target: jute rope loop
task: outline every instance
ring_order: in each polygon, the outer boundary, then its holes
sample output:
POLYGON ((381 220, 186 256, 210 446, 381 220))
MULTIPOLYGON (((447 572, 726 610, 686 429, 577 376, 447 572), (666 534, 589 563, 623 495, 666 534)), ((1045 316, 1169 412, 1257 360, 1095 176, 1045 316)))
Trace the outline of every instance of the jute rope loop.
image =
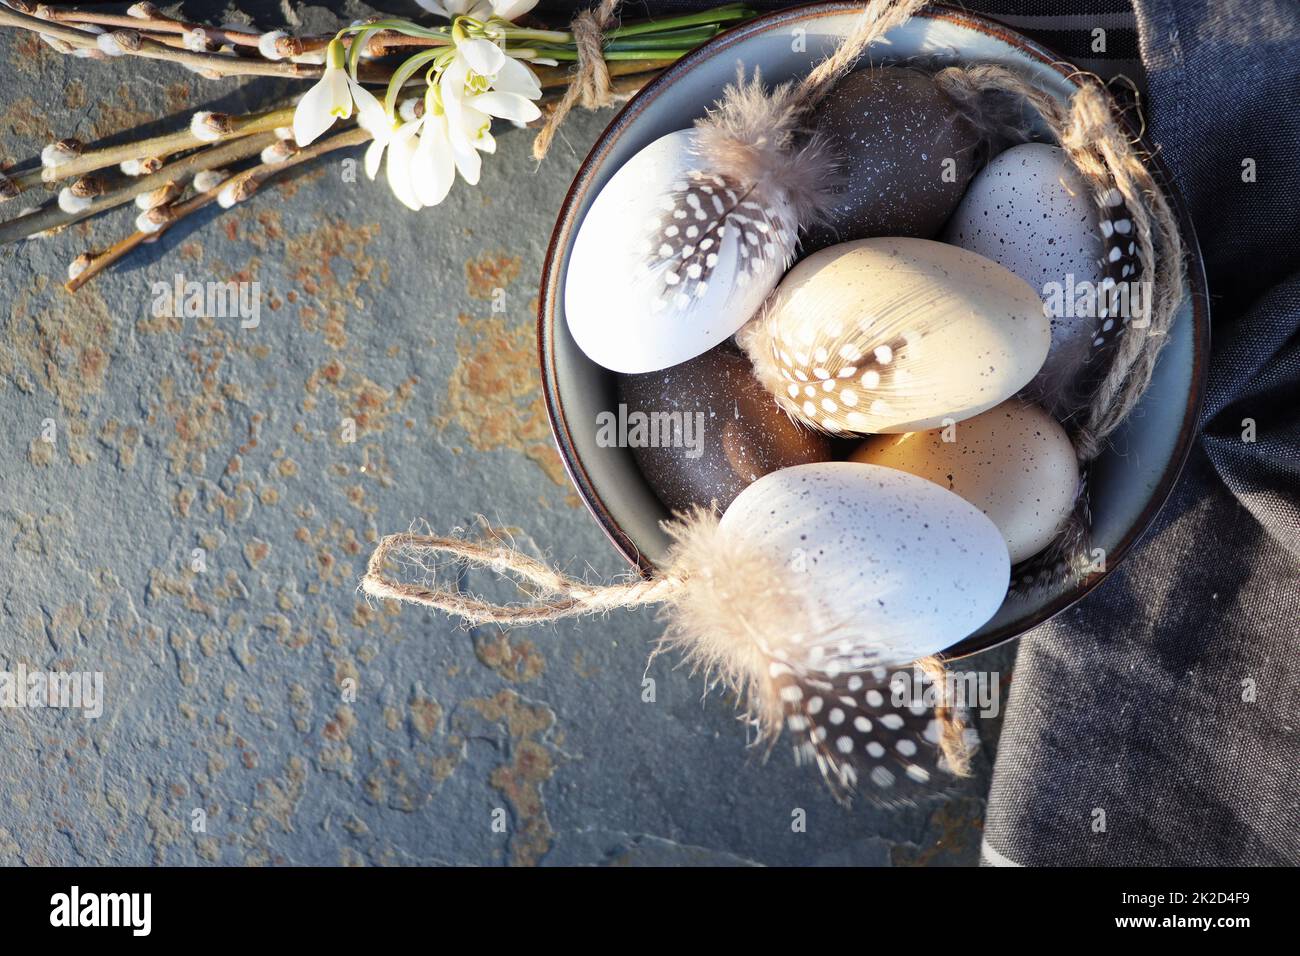
POLYGON ((362 584, 363 592, 375 597, 393 599, 433 608, 461 617, 468 623, 527 624, 663 602, 684 583, 669 576, 608 584, 589 584, 562 573, 524 553, 503 544, 406 532, 386 536, 372 552, 362 584), (494 604, 445 586, 403 583, 386 577, 383 568, 389 557, 400 557, 425 565, 422 558, 443 555, 517 579, 532 587, 534 603, 514 605, 494 604))
POLYGON ((539 161, 544 158, 558 129, 574 106, 580 104, 589 111, 611 105, 613 101, 611 78, 603 54, 604 34, 615 21, 616 12, 621 0, 602 0, 596 8, 580 12, 570 24, 577 52, 576 71, 567 88, 533 141, 532 152, 535 159, 539 161))

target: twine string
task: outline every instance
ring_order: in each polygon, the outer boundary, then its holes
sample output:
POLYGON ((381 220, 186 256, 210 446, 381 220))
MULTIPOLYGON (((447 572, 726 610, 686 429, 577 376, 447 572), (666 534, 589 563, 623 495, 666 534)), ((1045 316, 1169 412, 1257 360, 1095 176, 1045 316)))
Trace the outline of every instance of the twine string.
POLYGON ((669 576, 593 585, 564 574, 513 547, 494 541, 480 541, 407 532, 385 536, 371 554, 361 586, 365 594, 434 608, 459 617, 470 623, 527 624, 655 603, 665 600, 682 582, 669 576), (512 605, 496 604, 437 583, 419 584, 397 581, 385 575, 384 566, 390 558, 401 558, 426 566, 424 558, 444 555, 522 582, 531 592, 532 602, 512 605))
POLYGON ((817 64, 799 84, 796 100, 804 104, 806 111, 810 111, 828 94, 835 84, 854 67, 867 48, 891 30, 905 23, 925 5, 926 0, 869 0, 854 26, 833 52, 817 64))
POLYGON ((615 22, 617 9, 621 0, 602 0, 595 8, 580 12, 573 20, 570 28, 573 35, 577 54, 576 70, 564 94, 555 105, 532 144, 532 155, 539 161, 545 157, 560 126, 574 106, 579 104, 590 111, 611 105, 613 101, 612 85, 603 50, 605 32, 615 22))

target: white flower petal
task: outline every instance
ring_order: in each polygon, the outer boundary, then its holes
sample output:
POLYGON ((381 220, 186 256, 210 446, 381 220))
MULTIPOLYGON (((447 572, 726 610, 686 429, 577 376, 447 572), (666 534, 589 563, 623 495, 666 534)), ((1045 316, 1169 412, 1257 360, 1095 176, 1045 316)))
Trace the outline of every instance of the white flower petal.
POLYGON ((300 100, 295 110, 293 125, 294 140, 301 146, 307 146, 328 129, 336 120, 331 111, 331 92, 323 77, 300 100))
POLYGON ((349 77, 348 82, 350 93, 358 112, 358 124, 377 139, 381 137, 390 138, 393 128, 392 123, 381 102, 367 90, 349 77))
POLYGON ((496 16, 509 21, 514 21, 520 16, 532 10, 537 4, 538 0, 491 0, 492 12, 496 16))
POLYGON ((363 165, 368 178, 373 181, 377 176, 387 142, 376 138, 371 141, 364 154, 363 165))
POLYGON ((423 121, 419 120, 406 124, 397 130, 389 146, 386 168, 387 181, 396 198, 410 209, 419 210, 422 206, 412 187, 411 176, 411 167, 418 144, 416 136, 423 121))
POLYGON ((505 62, 492 81, 492 89, 503 92, 517 94, 534 100, 541 96, 541 87, 534 73, 522 62, 508 55, 505 62))
POLYGON ((504 52, 494 42, 481 38, 471 38, 457 42, 457 52, 473 71, 483 76, 493 77, 503 66, 507 58, 504 52))
POLYGON ((465 135, 453 131, 450 140, 455 165, 463 180, 470 185, 476 185, 479 181, 481 170, 481 159, 477 150, 465 135))
POLYGON ((540 110, 531 100, 517 94, 491 90, 468 99, 468 105, 486 114, 504 119, 526 123, 541 117, 540 110))
POLYGON ((349 85, 350 79, 343 68, 328 68, 322 78, 321 83, 327 86, 329 92, 331 113, 338 118, 347 119, 351 117, 353 109, 352 93, 349 85))
POLYGON ((416 3, 422 8, 430 12, 448 19, 451 19, 453 15, 444 5, 433 0, 416 0, 416 3))
POLYGON ((455 178, 455 165, 445 117, 439 116, 427 121, 421 134, 412 172, 414 191, 424 206, 436 206, 444 200, 455 178))

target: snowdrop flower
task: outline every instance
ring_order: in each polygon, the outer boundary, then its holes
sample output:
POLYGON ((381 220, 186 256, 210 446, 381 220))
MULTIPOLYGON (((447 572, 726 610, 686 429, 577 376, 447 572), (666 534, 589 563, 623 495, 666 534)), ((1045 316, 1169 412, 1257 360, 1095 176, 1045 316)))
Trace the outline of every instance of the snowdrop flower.
POLYGON ((375 97, 348 74, 344 66, 346 54, 342 42, 335 38, 328 45, 326 55, 326 68, 322 77, 301 99, 295 111, 293 126, 294 139, 301 148, 307 146, 332 126, 335 120, 350 118, 355 104, 359 112, 359 121, 364 128, 378 127, 382 122, 379 118, 384 112, 383 107, 375 97))
POLYGON ((541 96, 540 86, 531 71, 519 61, 506 55, 496 44, 481 38, 457 40, 455 59, 447 66, 439 80, 441 99, 445 108, 452 151, 456 166, 464 180, 472 186, 478 182, 481 165, 479 151, 491 153, 495 151, 495 141, 488 131, 493 117, 524 123, 537 119, 541 113, 533 101, 541 96))
POLYGON ((485 20, 493 14, 493 5, 491 0, 435 0, 415 0, 421 8, 450 20, 458 16, 469 16, 477 20, 485 20))
POLYGON ((531 11, 537 4, 538 0, 490 0, 493 15, 501 19, 514 22, 519 17, 531 11))
POLYGON ((373 136, 364 154, 363 165, 368 178, 373 181, 377 175, 386 149, 399 129, 404 125, 401 120, 390 117, 385 114, 384 124, 375 128, 365 127, 373 136))
POLYGON ((539 0, 416 0, 418 5, 431 12, 451 20, 458 16, 468 16, 476 20, 485 21, 490 17, 513 21, 533 9, 539 0))

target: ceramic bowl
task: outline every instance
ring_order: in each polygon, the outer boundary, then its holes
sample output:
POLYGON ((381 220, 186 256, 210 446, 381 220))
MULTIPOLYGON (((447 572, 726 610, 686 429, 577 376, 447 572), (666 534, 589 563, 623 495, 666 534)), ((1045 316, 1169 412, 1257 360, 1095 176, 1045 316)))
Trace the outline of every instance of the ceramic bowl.
MULTIPOLYGON (((582 499, 614 545, 635 566, 648 573, 664 555, 669 541, 659 524, 669 516, 626 448, 602 447, 596 441, 598 412, 617 408, 616 376, 586 359, 569 334, 563 308, 565 278, 575 234, 591 202, 611 175, 641 148, 670 131, 688 127, 735 77, 738 64, 759 68, 771 84, 802 75, 837 44, 855 20, 860 4, 834 1, 787 9, 751 21, 722 35, 679 61, 631 99, 596 142, 573 181, 551 238, 540 288, 538 338, 545 399, 555 438, 569 474, 582 499)), ((1148 391, 1092 469, 1094 546, 1105 550, 1105 569, 1075 587, 1062 587, 1027 598, 1010 598, 983 628, 946 652, 950 658, 977 652, 1019 635, 1081 599, 1117 567, 1166 501, 1194 441, 1209 350, 1209 324, 1203 273, 1192 228, 1167 171, 1154 159, 1150 167, 1177 209, 1189 255, 1186 295, 1148 391)), ((976 61, 1002 64, 1031 75, 1046 90, 1064 102, 1076 87, 1075 70, 1057 56, 999 23, 952 9, 931 6, 870 49, 871 63, 882 64, 919 56, 955 63, 976 61)))

